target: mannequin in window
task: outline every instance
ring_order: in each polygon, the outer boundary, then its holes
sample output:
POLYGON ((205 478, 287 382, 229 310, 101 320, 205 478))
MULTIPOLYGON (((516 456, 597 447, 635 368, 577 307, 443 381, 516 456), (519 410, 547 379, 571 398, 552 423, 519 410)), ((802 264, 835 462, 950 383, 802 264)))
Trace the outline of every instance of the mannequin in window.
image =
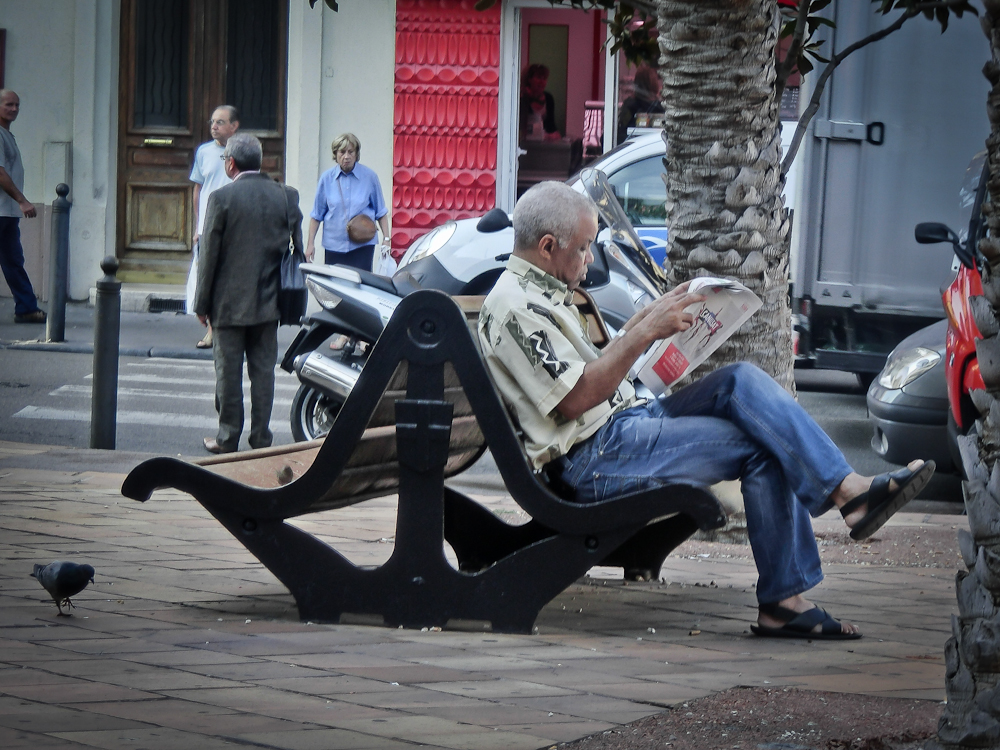
POLYGON ((529 66, 523 75, 520 102, 520 136, 522 141, 548 141, 559 140, 562 136, 555 123, 554 110, 554 100, 551 94, 545 90, 549 76, 549 69, 544 64, 536 63, 529 66))
POLYGON ((637 68, 633 83, 634 87, 633 94, 624 101, 619 112, 618 122, 617 143, 622 143, 627 137, 629 129, 636 125, 637 115, 641 113, 663 113, 664 109, 660 100, 661 82, 656 70, 647 64, 643 63, 637 68))

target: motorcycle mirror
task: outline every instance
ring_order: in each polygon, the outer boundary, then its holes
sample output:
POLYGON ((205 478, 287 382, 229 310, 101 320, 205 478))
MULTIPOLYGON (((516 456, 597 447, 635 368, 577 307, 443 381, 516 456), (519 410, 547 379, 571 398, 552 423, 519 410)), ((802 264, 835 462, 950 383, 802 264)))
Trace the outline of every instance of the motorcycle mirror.
POLYGON ((916 241, 921 244, 932 244, 944 242, 955 243, 959 242, 957 236, 949 227, 944 224, 935 222, 923 222, 916 225, 914 231, 914 236, 916 241))
POLYGON ((945 242, 951 243, 955 254, 961 263, 969 268, 973 267, 973 261, 972 254, 969 248, 961 243, 957 235, 946 224, 935 222, 924 222, 916 225, 914 231, 914 239, 921 244, 935 244, 945 242))
POLYGON ((477 224, 477 231, 484 233, 491 233, 499 231, 512 226, 510 218, 506 212, 499 208, 494 208, 488 212, 481 218, 477 224))

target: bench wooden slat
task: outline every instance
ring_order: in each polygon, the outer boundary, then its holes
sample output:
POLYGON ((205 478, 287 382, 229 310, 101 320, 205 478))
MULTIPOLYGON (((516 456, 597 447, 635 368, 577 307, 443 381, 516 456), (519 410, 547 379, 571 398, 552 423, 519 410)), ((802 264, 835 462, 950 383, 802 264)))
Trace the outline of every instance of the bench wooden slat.
MULTIPOLYGON (((335 507, 343 507, 359 500, 351 499, 354 495, 379 491, 383 494, 391 494, 398 487, 399 475, 394 425, 368 428, 346 464, 345 469, 327 492, 313 503, 306 512, 335 507)), ((276 452, 271 449, 262 449, 256 456, 254 451, 241 453, 242 460, 217 461, 203 464, 213 472, 248 485, 266 489, 282 486, 299 477, 312 465, 322 441, 298 444, 301 448, 276 452)), ((484 441, 479 425, 473 415, 453 419, 446 476, 458 474, 481 455, 484 441)))
MULTIPOLYGON (((397 448, 395 436, 395 426, 368 428, 345 467, 352 468, 363 467, 372 464, 385 464, 395 461, 397 456, 397 448)), ((478 449, 483 445, 484 439, 475 417, 471 416, 457 417, 453 420, 449 446, 449 455, 474 449, 478 449)))
MULTIPOLYGON (((371 427, 395 424, 395 401, 407 398, 405 390, 397 391, 387 391, 383 398, 377 406, 368 424, 371 427)), ((459 385, 455 387, 446 387, 443 398, 453 404, 455 417, 464 417, 472 414, 472 408, 464 391, 459 385)))

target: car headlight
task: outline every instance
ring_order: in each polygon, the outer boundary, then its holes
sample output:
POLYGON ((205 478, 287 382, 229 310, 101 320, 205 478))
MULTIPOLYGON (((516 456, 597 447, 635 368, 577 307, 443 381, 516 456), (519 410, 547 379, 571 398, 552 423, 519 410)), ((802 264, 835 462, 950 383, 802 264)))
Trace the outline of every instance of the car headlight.
POLYGON ((406 255, 400 265, 402 267, 435 253, 439 250, 452 238, 457 228, 456 222, 450 221, 434 229, 419 239, 406 255))
POLYGON ((941 360, 941 355, 936 351, 921 347, 916 347, 889 361, 878 378, 879 385, 888 389, 899 389, 910 383, 920 375, 934 367, 941 360))

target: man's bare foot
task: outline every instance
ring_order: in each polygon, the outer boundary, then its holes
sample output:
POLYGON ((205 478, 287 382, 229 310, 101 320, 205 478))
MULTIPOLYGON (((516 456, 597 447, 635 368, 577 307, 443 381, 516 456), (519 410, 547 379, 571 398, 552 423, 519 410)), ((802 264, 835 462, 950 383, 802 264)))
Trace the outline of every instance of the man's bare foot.
MULTIPOLYGON (((800 614, 813 609, 816 605, 806 599, 801 595, 797 595, 778 602, 779 606, 800 614)), ((759 609, 757 623, 761 628, 780 629, 787 623, 765 613, 759 609)), ((856 625, 842 621, 841 626, 841 632, 848 635, 859 634, 860 630, 856 625)), ((820 633, 822 629, 822 623, 815 625, 811 632, 820 633)))
MULTIPOLYGON (((854 473, 850 473, 832 494, 831 499, 837 508, 841 508, 849 501, 867 491, 870 487, 874 477, 867 477, 854 473)), ((849 528, 854 528, 865 516, 868 512, 868 505, 862 505, 847 515, 844 520, 849 528)), ((914 460, 907 465, 908 470, 917 471, 925 462, 921 460, 914 460)), ((895 480, 891 480, 889 487, 890 493, 899 488, 895 480)))

